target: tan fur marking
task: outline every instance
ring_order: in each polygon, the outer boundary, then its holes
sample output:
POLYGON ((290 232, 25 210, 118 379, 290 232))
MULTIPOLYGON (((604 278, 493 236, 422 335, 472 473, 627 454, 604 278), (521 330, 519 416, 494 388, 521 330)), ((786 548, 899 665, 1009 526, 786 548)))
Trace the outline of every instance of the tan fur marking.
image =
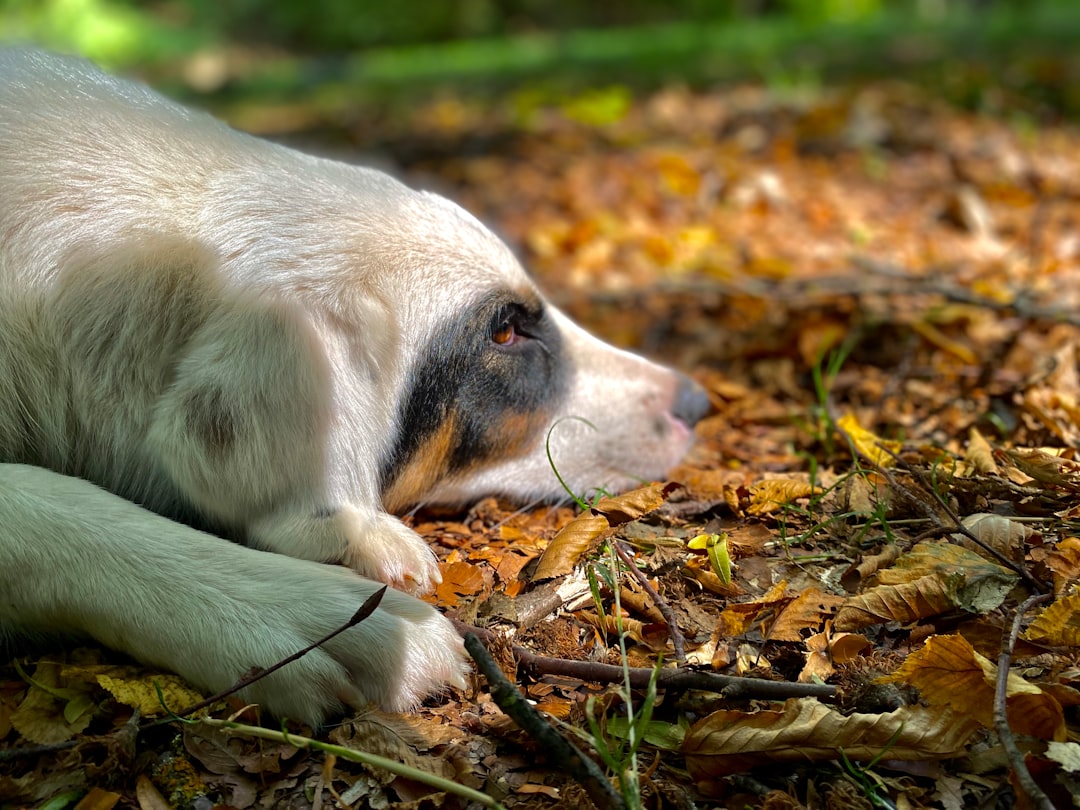
POLYGON ((391 513, 417 503, 432 486, 445 475, 457 430, 457 416, 452 411, 432 437, 422 444, 416 453, 396 477, 383 497, 384 506, 391 513))

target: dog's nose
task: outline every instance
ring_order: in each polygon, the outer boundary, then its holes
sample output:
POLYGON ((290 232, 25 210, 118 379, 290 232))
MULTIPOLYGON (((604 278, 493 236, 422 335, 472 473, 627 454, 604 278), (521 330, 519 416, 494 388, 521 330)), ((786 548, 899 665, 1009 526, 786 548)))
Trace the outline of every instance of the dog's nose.
POLYGON ((698 423, 711 409, 711 403, 707 393, 703 387, 690 378, 684 375, 680 375, 672 409, 672 415, 691 427, 698 423))

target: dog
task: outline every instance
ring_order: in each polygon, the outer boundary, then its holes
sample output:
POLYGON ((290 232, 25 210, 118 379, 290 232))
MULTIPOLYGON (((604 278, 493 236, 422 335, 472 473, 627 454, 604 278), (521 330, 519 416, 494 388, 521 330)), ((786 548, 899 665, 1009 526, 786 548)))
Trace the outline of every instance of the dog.
POLYGON ((383 582, 392 586, 373 615, 241 693, 271 713, 317 725, 349 706, 372 701, 392 710, 406 710, 431 693, 465 683, 463 644, 447 619, 416 597, 441 580, 433 551, 391 513, 418 503, 464 504, 486 494, 527 501, 564 495, 552 464, 571 489, 619 488, 662 475, 685 454, 709 398, 690 378, 594 339, 545 301, 508 247, 465 211, 435 194, 413 190, 382 172, 312 157, 231 129, 137 84, 108 76, 83 60, 21 48, 0 50, 0 637, 6 640, 57 634, 88 636, 148 664, 172 670, 205 691, 225 689, 253 667, 268 667, 341 626, 383 582))

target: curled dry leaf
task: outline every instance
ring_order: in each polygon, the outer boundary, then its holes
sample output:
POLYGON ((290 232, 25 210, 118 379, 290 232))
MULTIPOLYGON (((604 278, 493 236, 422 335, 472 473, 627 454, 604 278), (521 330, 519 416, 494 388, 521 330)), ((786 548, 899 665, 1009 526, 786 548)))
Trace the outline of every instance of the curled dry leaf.
POLYGON ((858 452, 880 468, 887 468, 893 466, 895 461, 889 450, 893 453, 898 453, 902 446, 902 442, 886 440, 863 428, 854 415, 849 413, 837 419, 836 425, 851 441, 858 452))
POLYGON ((1016 448, 1003 451, 1004 455, 1022 472, 1041 483, 1060 487, 1074 491, 1080 491, 1080 466, 1077 462, 1037 448, 1016 448))
POLYGON ((678 484, 668 483, 666 484, 653 484, 616 496, 605 497, 593 504, 591 512, 605 516, 610 526, 618 526, 639 518, 654 511, 665 503, 670 494, 679 488, 678 484))
MULTIPOLYGON (((923 700, 932 708, 947 708, 988 728, 993 726, 994 693, 997 677, 997 665, 975 651, 966 639, 958 635, 930 637, 922 649, 909 655, 904 664, 891 674, 877 680, 881 683, 903 682, 916 686, 923 700)), ((1014 732, 1051 740, 1065 740, 1064 712, 1056 698, 1011 672, 1007 680, 1007 715, 1010 726, 1014 732)))
MULTIPOLYGON (((964 518, 962 522, 965 528, 985 544, 1006 558, 1015 562, 1021 561, 1024 556, 1024 543, 1034 533, 1032 529, 1022 523, 1003 516, 987 513, 974 513, 964 518)), ((963 534, 954 534, 953 538, 961 545, 975 551, 980 551, 979 547, 963 534)))
POLYGON ((611 528, 637 519, 659 508, 680 485, 669 483, 664 485, 654 484, 617 496, 601 498, 589 511, 578 516, 557 533, 541 556, 533 577, 534 582, 570 574, 579 563, 582 556, 611 528))
POLYGON ((1041 612, 1028 628, 1025 634, 1027 640, 1037 643, 1059 646, 1080 646, 1080 592, 1065 597, 1050 605, 1041 612))
POLYGON ((833 674, 835 665, 849 662, 858 656, 862 651, 871 646, 871 642, 864 636, 851 633, 833 633, 827 622, 827 628, 822 632, 814 635, 806 640, 806 663, 798 678, 798 682, 811 682, 816 678, 823 681, 833 674))
POLYGON ((973 426, 969 432, 969 440, 964 459, 969 469, 981 474, 996 474, 998 470, 993 454, 993 449, 985 437, 973 426))
POLYGON ((559 531, 541 556, 533 577, 533 581, 542 581, 571 573, 585 553, 611 528, 606 517, 589 512, 578 516, 559 531))
POLYGON ((953 603, 945 583, 935 575, 927 575, 906 583, 895 585, 882 585, 848 599, 837 613, 834 623, 836 630, 848 631, 891 621, 907 624, 948 611, 953 608, 953 603))
POLYGON ((838 759, 841 752, 851 761, 869 761, 885 752, 889 759, 912 760, 934 759, 958 755, 978 724, 969 718, 946 709, 913 706, 882 714, 854 714, 845 716, 811 698, 787 700, 782 709, 755 712, 731 710, 716 711, 690 728, 682 747, 691 775, 697 779, 742 772, 752 767, 768 763, 798 763, 838 759))
POLYGON ((753 515, 764 515, 777 511, 785 505, 797 499, 821 494, 823 490, 810 484, 810 482, 792 479, 771 479, 755 483, 750 488, 751 502, 746 512, 753 515))

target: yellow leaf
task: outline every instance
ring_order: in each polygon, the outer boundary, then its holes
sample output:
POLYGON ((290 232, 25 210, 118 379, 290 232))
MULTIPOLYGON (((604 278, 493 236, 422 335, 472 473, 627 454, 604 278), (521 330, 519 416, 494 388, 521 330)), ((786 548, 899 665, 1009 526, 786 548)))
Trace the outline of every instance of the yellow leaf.
POLYGON ((190 687, 177 675, 154 673, 132 677, 118 678, 107 675, 98 675, 96 679, 99 685, 110 693, 119 703, 139 709, 143 716, 154 716, 164 714, 166 710, 162 706, 157 694, 155 683, 160 686, 165 705, 171 711, 180 711, 203 700, 204 696, 190 687))
POLYGON ((1042 611, 1027 629, 1025 636, 1029 641, 1057 646, 1080 646, 1080 593, 1075 593, 1052 604, 1042 611))
POLYGON ((805 481, 790 479, 771 479, 755 483, 750 488, 750 505, 747 510, 747 514, 761 515, 768 514, 797 499, 821 494, 823 490, 805 481))
MULTIPOLYGON (((900 668, 891 674, 878 679, 880 683, 904 682, 915 686, 931 708, 946 707, 989 728, 993 723, 993 706, 998 666, 974 650, 968 641, 959 635, 930 637, 922 649, 911 654, 900 668)), ((1057 741, 1065 740, 1065 727, 1062 706, 1054 697, 1010 672, 1007 677, 1007 713, 1010 726, 1014 732, 1057 741)))
POLYGON ((887 450, 897 454, 902 446, 902 442, 886 440, 867 430, 861 426, 855 416, 849 413, 837 419, 837 426, 848 436, 858 452, 879 467, 886 468, 893 466, 896 462, 887 450))
POLYGON ((721 534, 700 534, 688 541, 687 546, 693 550, 706 550, 713 573, 726 585, 731 584, 731 561, 728 546, 728 538, 727 533, 721 534))

